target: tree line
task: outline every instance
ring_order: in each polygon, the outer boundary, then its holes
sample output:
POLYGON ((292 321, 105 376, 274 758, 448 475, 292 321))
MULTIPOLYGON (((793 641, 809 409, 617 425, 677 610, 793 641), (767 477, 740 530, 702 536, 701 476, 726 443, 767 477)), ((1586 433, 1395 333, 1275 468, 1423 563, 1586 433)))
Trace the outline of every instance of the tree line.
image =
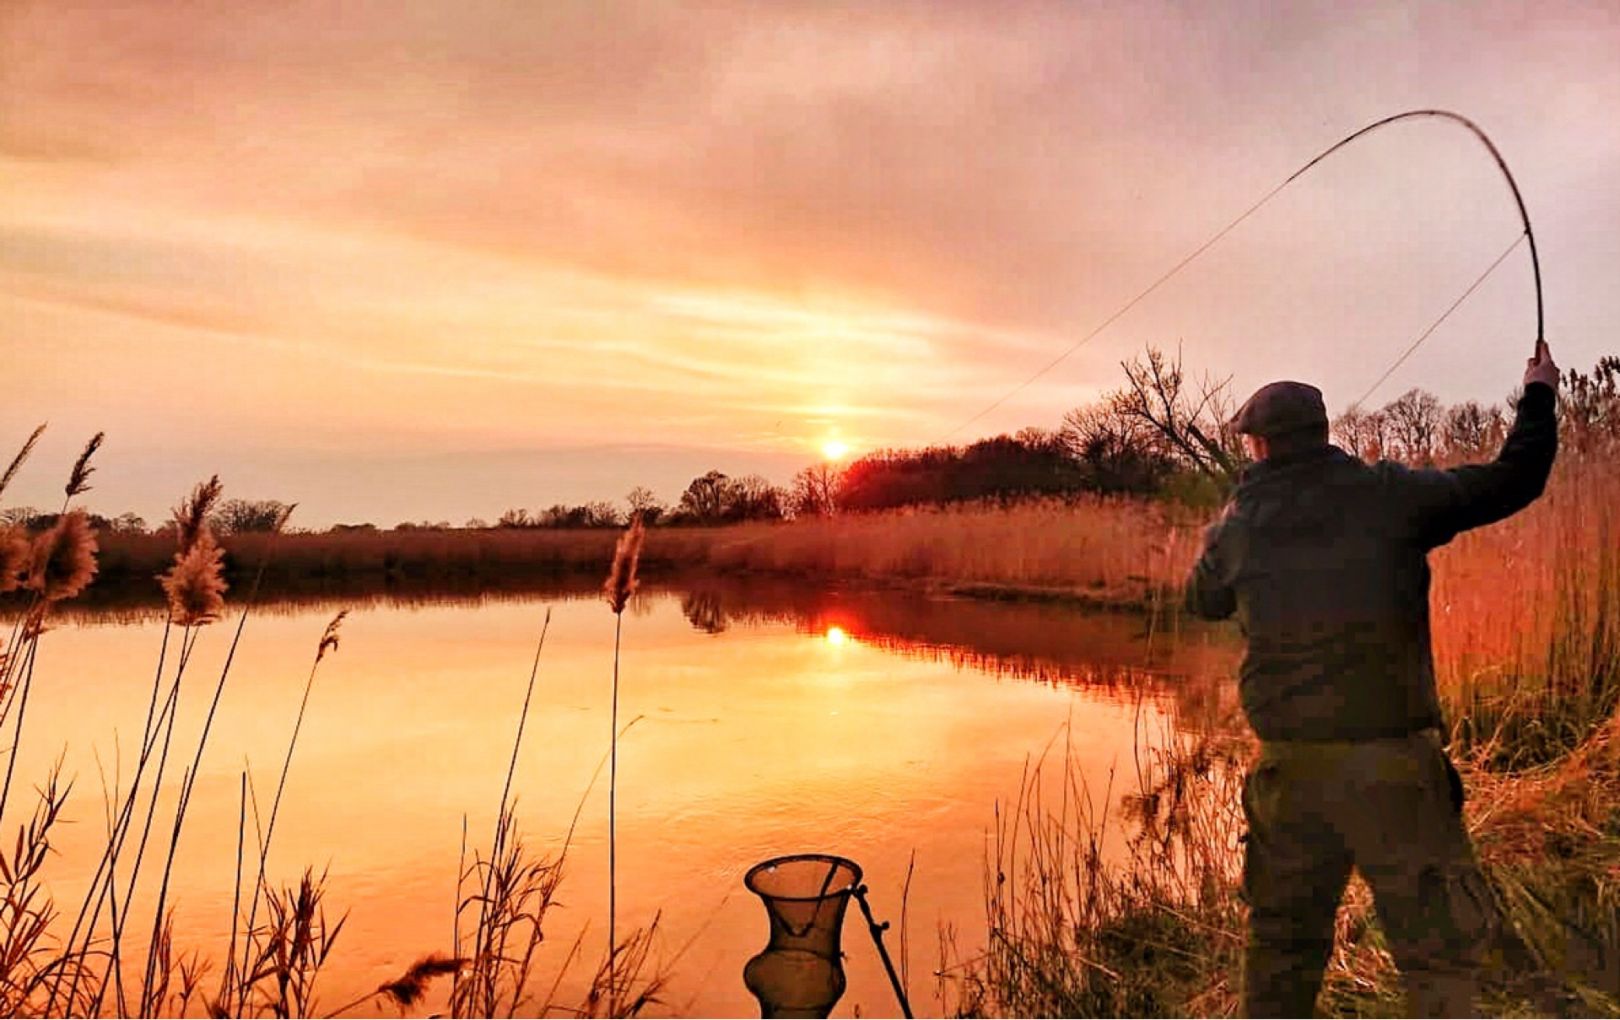
MULTIPOLYGON (((1066 413, 1057 429, 1028 428, 958 446, 876 450, 840 468, 823 462, 802 469, 783 487, 757 475, 733 477, 715 469, 693 478, 673 505, 643 486, 632 489, 621 503, 599 500, 575 505, 555 504, 543 510, 508 509, 491 524, 475 517, 463 528, 620 528, 635 514, 651 526, 709 526, 989 500, 1007 502, 1034 497, 1065 498, 1097 494, 1165 497, 1193 503, 1218 504, 1247 465, 1244 449, 1228 424, 1237 404, 1228 379, 1190 378, 1179 357, 1150 346, 1143 354, 1121 363, 1125 384, 1066 413)), ((1448 407, 1426 390, 1411 389, 1376 409, 1349 409, 1330 421, 1330 438, 1342 448, 1367 460, 1392 459, 1415 465, 1452 463, 1492 456, 1507 434, 1517 393, 1493 406, 1470 400, 1448 407)), ((1614 452, 1620 445, 1620 356, 1602 357, 1590 373, 1566 370, 1559 398, 1561 438, 1568 450, 1614 452)), ((277 500, 232 499, 215 509, 211 523, 221 535, 271 530, 288 508, 277 500)), ((0 514, 0 523, 39 529, 55 524, 55 515, 18 507, 0 514)), ((129 512, 113 518, 91 515, 92 526, 111 532, 145 532, 146 521, 129 512)), ((448 521, 400 522, 394 530, 451 529, 448 521)), ((373 524, 341 524, 329 529, 335 533, 379 530, 373 524)))

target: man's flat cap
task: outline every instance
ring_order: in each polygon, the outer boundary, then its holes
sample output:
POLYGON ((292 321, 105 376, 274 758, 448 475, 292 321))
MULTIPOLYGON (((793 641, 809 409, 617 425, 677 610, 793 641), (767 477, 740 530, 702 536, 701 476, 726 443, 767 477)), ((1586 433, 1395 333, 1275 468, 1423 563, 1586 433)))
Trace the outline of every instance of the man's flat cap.
POLYGON ((1231 423, 1238 433, 1269 437, 1307 428, 1327 426, 1328 420, 1322 393, 1317 387, 1294 381, 1277 381, 1261 387, 1240 408, 1231 423))

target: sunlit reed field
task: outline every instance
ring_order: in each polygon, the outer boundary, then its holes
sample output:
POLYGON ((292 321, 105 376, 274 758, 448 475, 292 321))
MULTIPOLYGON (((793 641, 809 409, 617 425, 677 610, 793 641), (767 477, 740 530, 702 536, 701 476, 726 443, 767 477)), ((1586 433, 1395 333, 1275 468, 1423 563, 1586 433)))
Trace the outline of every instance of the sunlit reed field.
MULTIPOLYGON (((1012 594, 1067 594, 1102 603, 1141 605, 1176 584, 1196 553, 1197 528, 1187 512, 1152 501, 1093 497, 1071 501, 1039 501, 1011 505, 979 504, 714 527, 649 528, 641 564, 647 573, 704 570, 777 573, 825 578, 918 582, 1012 594)), ((381 583, 489 581, 538 575, 601 571, 612 557, 617 531, 601 530, 497 529, 462 529, 229 535, 222 537, 233 578, 246 578, 276 545, 264 569, 264 583, 274 588, 315 587, 370 580, 381 583)), ((101 583, 143 587, 169 564, 174 538, 160 534, 113 533, 101 537, 101 583)))
MULTIPOLYGON (((1463 535, 1435 555, 1432 610, 1438 677, 1467 791, 1466 818, 1499 905, 1508 919, 1487 975, 1487 1008, 1511 1015, 1614 1015, 1620 1007, 1620 832, 1620 575, 1620 467, 1606 450, 1566 450, 1541 501, 1503 524, 1463 535)), ((1236 782, 1253 741, 1243 728, 1215 723, 1168 735, 1144 750, 1130 817, 1106 817, 1098 807, 1107 801, 1071 776, 1060 804, 1041 800, 1034 787, 998 814, 994 847, 986 869, 987 951, 965 958, 954 952, 954 933, 946 933, 941 980, 959 1012, 980 1015, 1235 1015, 1246 921, 1238 886, 1243 824, 1236 782), (1099 866, 1102 833, 1122 825, 1131 833, 1131 867, 1110 870, 1099 866)), ((1334 1015, 1404 1015, 1399 982, 1366 887, 1357 879, 1342 906, 1321 1005, 1334 1015)), ((1050 754, 1037 768, 1065 771, 1050 754)))
POLYGON ((1542 499, 1504 524, 1464 534, 1435 555, 1432 615, 1437 670, 1442 692, 1450 699, 1454 734, 1488 751, 1494 763, 1504 766, 1540 764, 1574 748, 1597 726, 1612 718, 1620 692, 1620 472, 1609 450, 1565 451, 1542 499))
MULTIPOLYGON (((1519 934, 1504 954, 1503 1008, 1613 1009, 1620 976, 1620 739, 1613 720, 1620 683, 1620 472, 1606 454, 1570 452, 1559 463, 1544 499, 1504 524, 1463 536, 1434 556, 1433 630, 1442 691, 1470 790, 1469 817, 1485 863, 1519 934), (1537 976, 1554 970, 1570 981, 1553 989, 1537 976)), ((1232 1014, 1244 915, 1235 884, 1241 819, 1235 793, 1249 739, 1229 713, 1146 739, 1128 813, 1106 817, 1107 796, 1067 778, 1061 803, 1040 800, 1038 783, 1017 804, 985 807, 997 833, 986 868, 986 952, 961 959, 955 932, 944 932, 939 980, 964 1014, 1232 1014), (1110 827, 1129 833, 1130 866, 1105 868, 1098 848, 1110 827)), ((204 604, 188 619, 175 599, 173 642, 144 668, 154 691, 133 785, 110 794, 107 867, 83 905, 49 899, 50 837, 69 792, 59 776, 8 777, 7 830, 0 908, 0 1008, 17 1014, 207 1012, 240 1016, 309 1012, 315 981, 330 952, 342 952, 340 909, 328 911, 317 871, 289 886, 261 873, 280 791, 243 789, 239 863, 242 915, 227 947, 199 946, 165 915, 123 917, 136 881, 156 882, 183 826, 188 768, 203 752, 207 730, 189 744, 164 729, 166 699, 177 698, 190 643, 213 610, 204 604), (172 816, 153 809, 160 782, 182 791, 172 816)), ((787 523, 649 530, 642 565, 655 571, 714 570, 921 583, 977 595, 1054 597, 1143 608, 1173 618, 1179 585, 1198 550, 1202 521, 1157 501, 1094 500, 837 516, 787 523)), ((655 1004, 661 975, 646 973, 651 933, 637 928, 602 962, 581 946, 540 949, 539 924, 563 881, 565 856, 533 853, 503 800, 496 832, 469 840, 455 954, 433 955, 348 1009, 418 1008, 431 982, 446 981, 452 1013, 477 1016, 512 1009, 631 1015, 655 1004), (559 972, 582 966, 596 975, 584 1003, 554 1000, 559 972)), ((490 531, 243 535, 223 540, 234 578, 230 597, 252 607, 256 586, 373 576, 407 581, 541 571, 607 573, 618 532, 490 531)), ((1399 1011, 1398 987, 1364 889, 1355 886, 1341 917, 1326 1004, 1347 1014, 1399 1011)), ((11 745, 22 739, 37 647, 50 639, 45 608, 66 589, 45 574, 10 614, 5 706, 11 745)), ((147 579, 187 558, 185 536, 103 535, 98 553, 101 582, 147 579)), ((66 523, 64 576, 84 573, 89 538, 66 523)), ((337 624, 312 647, 313 667, 336 650, 337 624)), ((226 677, 193 680, 204 692, 226 677)))

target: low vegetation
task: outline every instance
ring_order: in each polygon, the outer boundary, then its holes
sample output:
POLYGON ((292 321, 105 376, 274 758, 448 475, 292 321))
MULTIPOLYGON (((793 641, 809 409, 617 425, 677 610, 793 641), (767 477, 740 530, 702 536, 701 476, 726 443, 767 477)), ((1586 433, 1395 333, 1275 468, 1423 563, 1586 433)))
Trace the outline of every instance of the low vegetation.
MULTIPOLYGON (((225 609, 224 555, 213 533, 222 488, 216 477, 200 484, 181 502, 161 536, 167 543, 166 567, 156 581, 168 604, 147 710, 129 779, 106 790, 106 833, 99 860, 80 900, 58 903, 47 874, 73 783, 54 769, 27 792, 14 781, 40 649, 61 606, 83 593, 100 570, 98 536, 73 501, 87 489, 99 434, 75 462, 53 523, 31 535, 19 527, 0 536, 0 595, 20 600, 0 656, 0 739, 5 741, 6 767, 0 794, 0 824, 18 821, 16 840, 0 853, 0 1013, 10 1016, 180 1016, 200 1010, 217 1017, 338 1015, 390 1005, 402 1011, 419 1007, 433 982, 446 978, 448 1010, 454 1017, 561 1011, 580 1016, 635 1016, 656 1003, 666 975, 650 963, 657 920, 608 945, 581 1002, 557 1002, 561 976, 583 956, 581 943, 568 950, 543 948, 545 919, 562 881, 571 832, 556 851, 542 852, 524 841, 516 826, 509 769, 490 848, 457 871, 453 953, 427 952, 396 978, 333 1011, 319 996, 320 975, 342 946, 346 915, 328 905, 325 873, 307 869, 290 885, 271 875, 267 866, 287 781, 322 662, 339 648, 345 611, 338 612, 317 639, 273 795, 264 804, 248 770, 241 772, 234 895, 228 937, 214 952, 175 932, 170 887, 196 781, 239 640, 257 602, 266 563, 292 507, 280 508, 244 597, 224 665, 217 677, 198 678, 191 658, 204 629, 221 620, 225 609), (197 733, 176 732, 182 693, 203 697, 209 706, 197 733)), ((37 430, 0 479, 1 493, 35 445, 37 430)), ((529 703, 526 694, 512 748, 513 769, 519 757, 529 703)))
MULTIPOLYGON (((1570 374, 1562 403, 1562 453, 1543 499, 1505 523, 1463 535, 1433 556, 1432 620, 1438 680, 1468 796, 1465 816, 1499 905, 1510 923, 1489 973, 1487 1009, 1512 1015, 1614 1015, 1620 1008, 1620 812, 1620 409, 1620 360, 1604 359, 1595 378, 1570 374)), ((1067 775, 1059 803, 1043 800, 1035 777, 998 825, 986 872, 987 945, 981 954, 957 953, 955 932, 945 932, 941 992, 958 1013, 974 1015, 1236 1015, 1246 917, 1237 884, 1243 824, 1236 791, 1252 738, 1229 720, 1201 718, 1154 742, 1122 818, 1105 816, 1106 797, 1067 775), (1125 833, 1124 861, 1109 864, 1104 846, 1125 833)), ((1357 880, 1347 894, 1320 1005, 1334 1015, 1402 1015, 1401 988, 1367 889, 1357 880)), ((1410 420, 1482 425, 1471 442, 1485 450, 1501 440, 1503 421, 1468 409, 1448 417, 1419 396, 1404 399, 1410 420)), ((1471 450, 1436 443, 1427 449, 1442 460, 1465 459, 1471 450)), ((1408 421, 1394 441, 1421 444, 1428 434, 1408 421)))
MULTIPOLYGON (((0 855, 0 1009, 12 1014, 150 1014, 202 1009, 220 1015, 293 1015, 319 1011, 318 976, 342 944, 343 916, 329 908, 321 874, 309 870, 290 884, 265 873, 281 786, 260 829, 258 794, 244 772, 238 837, 239 883, 229 942, 215 955, 176 936, 166 893, 210 723, 190 737, 175 732, 176 710, 199 631, 221 619, 227 588, 239 602, 238 636, 263 590, 360 578, 422 582, 600 570, 614 555, 613 531, 543 527, 355 529, 317 534, 288 533, 284 506, 266 531, 251 504, 218 518, 220 487, 206 482, 155 533, 126 518, 97 524, 72 504, 87 488, 97 436, 72 468, 58 513, 25 515, 0 533, 0 585, 14 611, 0 664, 0 732, 8 750, 0 817, 19 834, 0 855), (59 776, 15 777, 39 646, 57 609, 92 583, 140 580, 169 608, 130 785, 109 795, 106 849, 82 903, 56 904, 45 876, 70 784, 59 776), (171 814, 154 794, 166 781, 180 792, 171 814), (156 912, 131 917, 130 903, 155 896, 156 912)), ((1467 820, 1516 937, 1504 944, 1494 992, 1502 1009, 1579 1013, 1620 1009, 1620 734, 1620 396, 1620 360, 1605 359, 1592 376, 1570 375, 1563 404, 1564 451, 1543 501, 1505 524, 1461 537, 1434 557, 1433 627, 1440 684, 1470 793, 1467 820)), ((975 1014, 1232 1014, 1245 919, 1235 883, 1241 825, 1235 788, 1248 750, 1241 726, 1203 718, 1162 737, 1146 755, 1123 817, 1065 769, 1057 804, 1043 798, 1037 765, 1021 799, 999 818, 986 876, 987 946, 963 959, 945 933, 944 995, 958 1011, 975 1014)), ((945 502, 877 513, 849 513, 837 500, 795 521, 648 529, 640 561, 646 570, 704 569, 925 582, 978 593, 1039 593, 1168 608, 1197 548, 1198 526, 1236 463, 1222 433, 1220 388, 1183 398, 1178 366, 1139 362, 1117 404, 1071 426, 1130 422, 1165 462, 1108 462, 1126 477, 1146 469, 1158 496, 1066 495, 1033 502, 945 502)), ((579 959, 579 945, 539 964, 541 922, 563 878, 567 847, 541 854, 520 838, 505 797, 489 850, 461 866, 456 947, 425 955, 396 979, 337 1011, 419 1006, 432 982, 447 977, 449 1009, 457 1015, 554 1008, 555 975, 579 959)), ((1500 438, 1501 415, 1476 407, 1445 409, 1413 392, 1379 413, 1336 422, 1342 441, 1437 462, 1475 456, 1500 438)), ((1342 913, 1324 1003, 1337 1013, 1397 1013, 1398 985, 1365 890, 1354 886, 1342 913)), ((634 1014, 655 1003, 663 975, 645 974, 652 931, 640 928, 606 951, 579 1014, 634 1014)), ((340 638, 336 619, 316 643, 304 698, 340 638)), ((32 448, 32 438, 0 479, 2 492, 32 448)), ((217 702, 230 665, 201 690, 217 702)), ((281 772, 293 767, 295 727, 281 772)))

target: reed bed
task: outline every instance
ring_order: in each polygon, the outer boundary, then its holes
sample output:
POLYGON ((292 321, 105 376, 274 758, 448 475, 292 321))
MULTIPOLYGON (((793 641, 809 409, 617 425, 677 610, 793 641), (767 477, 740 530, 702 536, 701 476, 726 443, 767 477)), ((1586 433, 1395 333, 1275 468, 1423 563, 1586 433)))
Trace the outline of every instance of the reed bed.
MULTIPOLYGON (((705 564, 720 569, 942 582, 950 585, 1042 589, 1085 596, 1099 602, 1145 605, 1159 591, 1177 585, 1196 554, 1190 521, 1178 520, 1169 507, 1150 501, 1096 498, 1074 501, 1038 501, 1011 505, 985 504, 820 518, 779 525, 743 525, 707 539, 705 564)), ((657 555, 662 546, 651 539, 648 547, 657 555)))
POLYGON ((1620 698, 1620 468, 1609 450, 1565 453, 1542 499, 1526 511, 1498 525, 1464 534, 1435 555, 1432 620, 1438 682, 1459 745, 1480 750, 1494 767, 1510 769, 1547 763, 1572 752, 1613 715, 1620 698))
POLYGON ((1125 818, 1110 815, 1114 790, 1092 788, 1073 766, 1067 747, 1061 761, 1044 755, 1027 768, 1019 795, 1004 814, 998 806, 984 877, 987 934, 983 951, 963 959, 955 930, 943 930, 939 996, 950 1014, 977 1016, 1189 1016, 1231 1014, 1242 943, 1243 912, 1236 893, 1243 826, 1237 795, 1241 780, 1236 743, 1168 731, 1139 756, 1132 794, 1118 801, 1125 818), (1047 775, 1055 769, 1056 797, 1047 775))
MULTIPOLYGON (((1098 497, 1067 501, 1049 500, 1010 504, 975 504, 716 527, 648 528, 640 565, 647 575, 699 570, 928 583, 995 593, 1072 595, 1097 603, 1144 605, 1178 585, 1197 552, 1197 522, 1171 505, 1153 501, 1098 497)), ((286 534, 280 538, 264 582, 278 590, 340 585, 362 579, 385 582, 494 583, 515 578, 598 572, 614 555, 617 533, 598 529, 416 529, 399 531, 286 534)), ((100 565, 104 585, 144 584, 168 562, 174 539, 162 533, 104 535, 100 565)), ((236 579, 265 558, 269 536, 249 533, 221 537, 227 560, 227 576, 236 579)))
MULTIPOLYGON (((1177 726, 1156 735, 1143 734, 1137 775, 1119 780, 1129 791, 1109 814, 1113 790, 1092 788, 1065 760, 1042 758, 1028 769, 1017 800, 997 810, 984 870, 984 945, 966 954, 957 928, 940 930, 939 996, 950 1016, 1238 1016, 1248 915, 1240 892, 1242 817, 1239 795, 1250 740, 1243 734, 1177 726)), ((1620 728, 1610 724, 1562 762, 1514 774, 1484 768, 1477 757, 1460 763, 1470 795, 1465 814, 1483 866, 1507 923, 1484 975, 1485 1015, 1592 1016, 1620 1013, 1620 894, 1611 877, 1620 869, 1620 728)), ((1353 878, 1335 920, 1335 942, 1318 1006, 1329 1016, 1407 1015, 1396 967, 1382 934, 1369 888, 1353 878)))
MULTIPOLYGON (((1464 813, 1507 925, 1487 977, 1487 1009, 1510 1015, 1614 1015, 1620 1011, 1620 722, 1620 470, 1612 446, 1565 451, 1540 502, 1505 522, 1461 536, 1433 556, 1432 622, 1438 681, 1468 795, 1464 813)), ((1235 1015, 1246 926, 1236 869, 1242 821, 1237 791, 1250 737, 1221 717, 1189 720, 1141 750, 1152 766, 1137 777, 1123 817, 1106 815, 1107 800, 1067 775, 1056 805, 1033 778, 1006 815, 999 814, 985 872, 986 948, 970 956, 957 951, 956 932, 942 936, 942 992, 957 1012, 970 1015, 1235 1015), (1105 860, 1107 839, 1125 838, 1123 860, 1105 860)), ((1339 911, 1335 946, 1319 1005, 1331 1015, 1396 1016, 1404 1009, 1397 974, 1381 934, 1369 890, 1356 879, 1339 911)))
MULTIPOLYGON (((14 1014, 144 1014, 202 1009, 222 1015, 287 1015, 319 1011, 318 979, 343 935, 342 914, 329 916, 324 881, 315 871, 283 886, 265 868, 280 789, 261 826, 255 791, 244 773, 239 830, 239 902, 227 951, 216 957, 177 942, 162 893, 153 917, 128 916, 145 868, 170 869, 206 736, 172 732, 194 641, 217 616, 225 591, 310 581, 477 579, 598 571, 613 559, 617 533, 505 530, 210 536, 197 509, 202 490, 178 510, 175 529, 155 535, 91 535, 74 511, 43 535, 0 534, 0 583, 23 588, 0 669, 0 728, 14 764, 46 616, 90 583, 164 575, 169 617, 131 786, 111 796, 106 857, 83 906, 59 908, 43 875, 70 784, 48 775, 24 810, 8 764, 0 810, 20 835, 0 858, 0 1010, 14 1014), (182 791, 174 816, 157 817, 157 791, 167 781, 182 791)), ((1469 791, 1468 822, 1518 941, 1504 950, 1500 1006, 1546 1012, 1616 1011, 1620 986, 1620 770, 1620 475, 1611 451, 1566 453, 1540 503, 1505 523, 1465 535, 1434 556, 1433 628, 1438 676, 1469 791), (1551 970, 1571 979, 1555 988, 1536 983, 1551 970)), ((1034 763, 1019 800, 998 816, 985 883, 987 945, 964 958, 944 933, 943 993, 957 1012, 990 1015, 1231 1015, 1245 919, 1236 884, 1241 819, 1237 790, 1249 744, 1224 697, 1182 698, 1182 710, 1210 712, 1146 744, 1131 794, 1111 817, 1109 791, 1089 790, 1065 767, 1052 800, 1054 763, 1034 763)), ((1159 502, 1096 499, 849 515, 784 523, 648 530, 639 563, 649 573, 690 568, 942 585, 981 593, 1044 592, 1115 604, 1160 606, 1172 595, 1198 552, 1199 523, 1159 502)), ((341 1009, 420 1008, 435 980, 448 978, 448 1010, 457 1016, 553 1010, 630 1016, 655 1003, 665 975, 649 967, 656 924, 610 940, 585 1000, 565 1007, 556 1001, 557 976, 582 955, 578 943, 539 978, 544 921, 564 874, 567 848, 544 854, 520 837, 506 787, 489 847, 458 869, 457 943, 449 954, 428 952, 397 978, 341 1009)), ((1333 1012, 1379 1015, 1399 1011, 1398 986, 1365 887, 1353 885, 1342 912, 1323 1002, 1333 1012)), ((85 487, 94 439, 70 476, 63 511, 85 487)), ((321 659, 335 647, 336 629, 321 635, 304 691, 307 704, 321 659)), ((281 771, 292 767, 296 726, 281 771)))
MULTIPOLYGON (((611 944, 578 1003, 557 1001, 561 978, 580 956, 579 944, 558 960, 540 958, 547 912, 555 901, 567 848, 548 854, 527 845, 516 826, 512 781, 546 636, 543 625, 522 707, 491 846, 457 869, 454 956, 430 952, 371 993, 332 1011, 319 1001, 319 978, 339 946, 347 915, 329 908, 326 875, 307 868, 295 883, 282 885, 267 866, 287 779, 323 661, 338 650, 346 610, 338 612, 317 639, 267 816, 247 770, 241 773, 235 888, 228 943, 217 953, 176 939, 169 888, 193 790, 237 649, 286 521, 231 554, 260 556, 198 732, 176 732, 180 703, 194 688, 193 653, 206 630, 225 613, 226 555, 209 528, 209 511, 222 492, 217 477, 196 487, 174 510, 172 526, 141 540, 163 542, 156 582, 167 602, 147 711, 128 784, 106 790, 106 835, 101 857, 78 907, 55 901, 47 873, 72 786, 55 768, 35 788, 13 845, 0 854, 0 1014, 22 1016, 143 1016, 206 1013, 212 1016, 334 1016, 388 1002, 402 1010, 418 1007, 436 979, 450 977, 446 1006, 452 1016, 548 1014, 633 1016, 656 1004, 668 973, 654 959, 657 919, 611 944), (462 956, 463 915, 476 917, 462 956)), ((9 826, 25 799, 13 786, 40 646, 60 605, 82 593, 99 570, 97 537, 72 501, 86 490, 102 435, 96 435, 73 465, 56 523, 39 534, 0 532, 0 590, 24 597, 0 652, 0 733, 6 741, 5 780, 0 789, 0 823, 9 826)), ((34 448, 37 430, 0 478, 1 490, 34 448)), ((633 565, 623 595, 634 589, 633 565)))

